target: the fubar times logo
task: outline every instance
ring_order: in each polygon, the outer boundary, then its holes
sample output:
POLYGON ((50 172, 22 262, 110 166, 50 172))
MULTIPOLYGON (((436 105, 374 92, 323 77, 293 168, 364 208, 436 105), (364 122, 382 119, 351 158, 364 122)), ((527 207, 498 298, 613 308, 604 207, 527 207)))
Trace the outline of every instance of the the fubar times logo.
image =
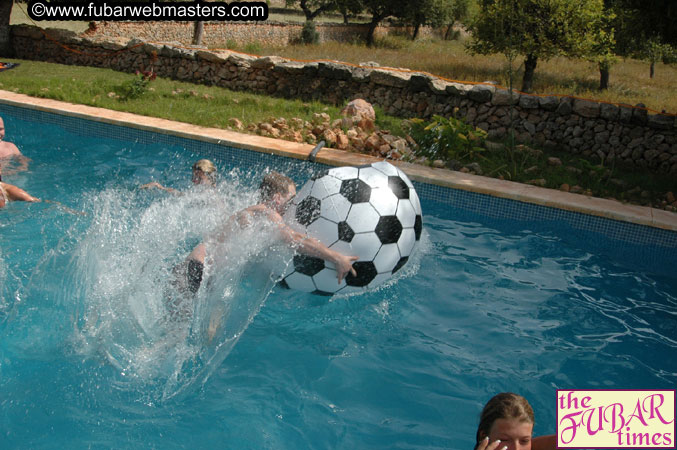
POLYGON ((652 448, 660 449, 675 448, 675 390, 557 390, 557 448, 564 449, 580 448, 591 449, 652 448))

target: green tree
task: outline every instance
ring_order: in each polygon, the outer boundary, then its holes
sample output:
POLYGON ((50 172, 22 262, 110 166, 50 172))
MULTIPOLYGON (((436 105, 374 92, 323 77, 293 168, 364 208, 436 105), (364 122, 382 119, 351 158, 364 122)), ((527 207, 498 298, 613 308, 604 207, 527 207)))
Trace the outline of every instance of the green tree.
POLYGON ((677 48, 677 3, 673 0, 657 0, 649 1, 627 0, 605 0, 605 6, 614 13, 613 27, 616 31, 616 39, 615 52, 619 55, 626 57, 636 57, 648 61, 650 65, 649 72, 651 78, 654 74, 656 62, 661 61, 669 63, 677 48))
MULTIPOLYGON (((620 50, 636 50, 642 45, 637 45, 645 40, 654 38, 665 44, 677 47, 677 3, 673 0, 605 0, 605 5, 613 10, 616 15, 616 21, 614 25, 617 31, 620 50)), ((628 53, 621 51, 621 55, 628 53)))
POLYGON ((343 15, 344 20, 344 24, 348 24, 351 16, 361 13, 364 7, 360 0, 337 0, 337 8, 339 12, 343 15))
POLYGON ((318 16, 323 13, 333 11, 338 8, 338 0, 286 0, 286 5, 289 7, 298 3, 304 13, 307 22, 313 21, 318 16))
POLYGON ((469 0, 419 0, 414 7, 410 7, 405 9, 401 18, 404 22, 413 26, 414 30, 411 40, 415 40, 418 36, 420 27, 427 25, 435 28, 446 27, 445 39, 448 37, 454 24, 467 16, 469 0))
POLYGON ((589 45, 587 59, 597 63, 600 74, 600 82, 599 89, 602 90, 608 89, 611 67, 617 60, 614 50, 616 45, 614 23, 615 15, 613 11, 609 9, 605 9, 604 13, 596 17, 591 23, 589 45))
POLYGON ((413 26, 414 30, 412 36, 412 40, 415 40, 418 36, 421 26, 428 25, 434 28, 437 28, 447 24, 449 22, 454 4, 454 0, 420 0, 415 8, 408 9, 402 18, 405 22, 413 26))
POLYGON ((319 36, 315 28, 314 19, 323 13, 333 11, 338 8, 338 0, 286 0, 286 5, 289 7, 298 3, 304 13, 306 20, 302 31, 301 38, 302 42, 309 44, 317 43, 319 40, 319 36))
POLYGON ((451 38, 454 25, 458 22, 461 22, 469 17, 470 4, 470 0, 454 0, 451 8, 449 16, 447 18, 447 23, 445 23, 446 29, 444 36, 445 41, 451 38))
POLYGON ((638 53, 639 57, 649 62, 650 64, 649 74, 650 78, 653 78, 655 73, 655 64, 658 62, 669 60, 675 51, 673 47, 661 41, 660 37, 655 36, 645 40, 644 44, 640 49, 638 53))
POLYGON ((533 88, 533 78, 538 61, 562 55, 574 57, 584 57, 590 54, 595 35, 595 24, 604 13, 602 0, 479 0, 480 6, 479 14, 470 26, 472 38, 468 45, 469 52, 483 54, 504 53, 509 59, 517 55, 524 55, 524 72, 521 91, 531 92, 533 88))
POLYGON ((390 16, 402 17, 406 17, 409 10, 418 7, 419 2, 412 0, 362 0, 364 8, 371 15, 371 19, 368 25, 368 29, 366 41, 369 47, 373 46, 374 42, 374 33, 379 24, 386 18, 390 16))

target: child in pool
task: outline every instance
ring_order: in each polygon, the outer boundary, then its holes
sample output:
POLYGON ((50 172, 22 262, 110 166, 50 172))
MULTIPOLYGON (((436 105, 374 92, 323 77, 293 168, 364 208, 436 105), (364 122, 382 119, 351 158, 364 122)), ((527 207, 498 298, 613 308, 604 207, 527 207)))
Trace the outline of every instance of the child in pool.
MULTIPOLYGON (((194 185, 201 185, 214 187, 216 182, 217 168, 209 159, 201 159, 194 163, 192 167, 192 175, 191 180, 194 185)), ((181 195, 181 192, 175 189, 164 186, 157 182, 150 182, 139 187, 142 189, 146 189, 155 188, 160 189, 175 195, 181 195)))
POLYGON ((29 159, 24 156, 19 150, 15 144, 5 141, 5 128, 3 119, 0 117, 0 164, 4 164, 12 162, 18 163, 18 167, 6 170, 7 174, 12 174, 20 171, 24 171, 28 169, 28 163, 29 159))
POLYGON ((19 201, 38 202, 41 200, 32 196, 22 189, 16 186, 6 183, 2 182, 2 173, 0 167, 0 208, 4 207, 9 201, 19 201))
POLYGON ((556 435, 549 435, 532 438, 534 419, 533 409, 525 398, 513 393, 500 393, 489 400, 482 410, 476 436, 475 450, 554 450, 556 446, 556 435))
MULTIPOLYGON (((244 228, 256 221, 269 221, 279 233, 281 239, 289 245, 304 254, 320 258, 335 264, 338 284, 349 274, 358 276, 352 265, 359 257, 344 255, 329 248, 316 239, 296 231, 285 223, 282 216, 296 193, 295 183, 289 177, 273 171, 265 176, 259 188, 260 202, 234 214, 221 229, 208 240, 214 243, 225 242, 237 228, 244 228)), ((203 274, 207 248, 204 242, 196 246, 183 263, 174 267, 172 285, 175 291, 183 295, 168 298, 167 307, 172 317, 189 317, 192 305, 190 300, 197 292, 203 280, 203 274)), ((210 329, 210 339, 215 331, 210 329)))
MULTIPOLYGON (((272 172, 265 176, 259 189, 261 194, 260 202, 235 214, 221 232, 214 238, 221 241, 225 240, 233 226, 245 227, 253 220, 267 220, 277 225, 283 240, 293 246, 297 247, 299 251, 307 255, 319 257, 336 265, 338 284, 350 272, 354 277, 356 273, 352 265, 358 258, 354 256, 346 256, 328 248, 317 239, 311 238, 294 230, 285 224, 282 217, 289 203, 296 194, 296 186, 291 179, 277 172, 272 172)), ((206 251, 205 244, 201 242, 191 253, 188 257, 186 263, 188 285, 191 292, 195 293, 199 287, 202 277, 202 272, 206 251)))

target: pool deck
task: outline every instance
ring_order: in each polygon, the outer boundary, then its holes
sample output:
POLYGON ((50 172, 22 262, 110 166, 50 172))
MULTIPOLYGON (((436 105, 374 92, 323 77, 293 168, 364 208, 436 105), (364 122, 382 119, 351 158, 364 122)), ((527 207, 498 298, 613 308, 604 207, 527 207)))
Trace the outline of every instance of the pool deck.
MULTIPOLYGON (((597 198, 508 181, 396 161, 389 161, 402 169, 411 179, 419 182, 468 191, 617 220, 669 230, 677 231, 677 213, 647 207, 625 204, 612 200, 597 198)), ((0 103, 138 129, 271 154, 306 160, 315 146, 235 132, 227 130, 210 128, 162 119, 82 105, 76 105, 55 100, 36 98, 7 91, 0 90, 0 103)), ((323 148, 317 153, 316 162, 337 166, 365 164, 383 160, 379 158, 327 148, 323 148)))

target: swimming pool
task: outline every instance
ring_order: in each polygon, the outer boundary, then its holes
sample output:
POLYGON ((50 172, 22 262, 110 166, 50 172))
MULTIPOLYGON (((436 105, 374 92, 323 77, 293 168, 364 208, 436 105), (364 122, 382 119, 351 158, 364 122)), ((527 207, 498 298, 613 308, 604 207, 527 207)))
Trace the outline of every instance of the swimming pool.
POLYGON ((559 388, 673 388, 677 380, 677 289, 675 232, 648 233, 641 227, 468 193, 417 185, 424 211, 424 246, 407 274, 378 292, 332 300, 274 287, 256 266, 224 268, 219 298, 228 295, 244 306, 232 328, 239 340, 223 334, 210 344, 191 335, 162 335, 154 313, 170 266, 199 240, 199 234, 248 201, 262 173, 270 166, 287 171, 301 184, 318 168, 310 164, 133 130, 0 105, 9 135, 32 160, 30 173, 6 178, 37 196, 55 200, 87 215, 73 214, 54 204, 14 204, 0 211, 0 448, 470 448, 482 404, 496 392, 508 390, 524 394, 536 409, 536 434, 555 431, 555 391, 559 388), (214 206, 210 194, 192 190, 179 199, 136 189, 152 179, 187 190, 191 163, 199 157, 213 158, 224 174, 220 192, 224 204, 214 206))

